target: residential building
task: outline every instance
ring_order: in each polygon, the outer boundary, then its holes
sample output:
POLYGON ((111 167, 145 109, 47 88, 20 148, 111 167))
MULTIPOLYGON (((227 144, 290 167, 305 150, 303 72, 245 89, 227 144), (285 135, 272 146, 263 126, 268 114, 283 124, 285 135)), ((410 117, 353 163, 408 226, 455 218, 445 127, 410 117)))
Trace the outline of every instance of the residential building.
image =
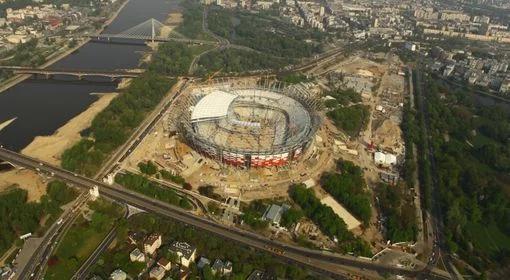
POLYGON ((137 248, 130 253, 130 260, 133 262, 145 262, 145 256, 141 250, 137 248))
POLYGON ((119 269, 117 269, 110 274, 110 279, 113 280, 123 280, 127 279, 127 274, 123 271, 119 269))
POLYGON ((210 260, 202 256, 197 263, 197 268, 199 269, 203 269, 206 265, 210 265, 210 260))
POLYGON ((154 254, 157 249, 161 246, 162 242, 162 237, 160 234, 154 233, 147 237, 144 243, 144 252, 150 255, 154 254))
POLYGON ((211 267, 212 273, 216 275, 216 274, 225 275, 232 273, 232 268, 233 264, 229 261, 223 261, 219 259, 216 259, 211 267))
POLYGON ((224 265, 222 260, 218 259, 216 259, 211 267, 211 270, 214 275, 218 274, 222 274, 223 272, 223 265, 224 265))
POLYGON ((167 271, 169 271, 171 268, 171 262, 165 258, 160 258, 157 263, 160 266, 167 271))
POLYGON ((176 255, 178 259, 180 264, 185 267, 189 267, 190 264, 195 261, 196 255, 196 248, 188 243, 176 241, 171 244, 169 251, 175 254, 176 255))
POLYGON ((150 271, 149 274, 150 279, 154 279, 159 280, 163 279, 163 276, 164 278, 166 272, 165 269, 158 265, 158 266, 153 267, 150 271))

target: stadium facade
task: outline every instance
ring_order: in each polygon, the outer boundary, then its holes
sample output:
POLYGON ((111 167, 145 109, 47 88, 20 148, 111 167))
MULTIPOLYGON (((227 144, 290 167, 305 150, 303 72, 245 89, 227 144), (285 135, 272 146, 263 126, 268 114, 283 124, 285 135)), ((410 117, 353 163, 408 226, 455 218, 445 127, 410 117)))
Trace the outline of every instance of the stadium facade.
POLYGON ((197 87, 187 94, 181 107, 179 126, 180 133, 189 146, 201 154, 226 164, 247 168, 278 166, 284 166, 300 158, 312 143, 320 123, 320 117, 316 114, 319 104, 303 86, 286 86, 280 82, 251 84, 242 84, 229 81, 219 81, 211 85, 197 87))

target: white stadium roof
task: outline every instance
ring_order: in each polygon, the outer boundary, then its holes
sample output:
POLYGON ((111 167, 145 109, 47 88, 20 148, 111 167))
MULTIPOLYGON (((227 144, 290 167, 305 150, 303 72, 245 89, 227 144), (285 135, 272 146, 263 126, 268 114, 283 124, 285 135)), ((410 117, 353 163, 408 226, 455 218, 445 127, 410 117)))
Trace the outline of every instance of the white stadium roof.
POLYGON ((237 95, 231 94, 220 90, 216 90, 202 98, 195 106, 191 115, 191 121, 194 122, 215 119, 223 117, 226 117, 231 103, 237 98, 237 95))

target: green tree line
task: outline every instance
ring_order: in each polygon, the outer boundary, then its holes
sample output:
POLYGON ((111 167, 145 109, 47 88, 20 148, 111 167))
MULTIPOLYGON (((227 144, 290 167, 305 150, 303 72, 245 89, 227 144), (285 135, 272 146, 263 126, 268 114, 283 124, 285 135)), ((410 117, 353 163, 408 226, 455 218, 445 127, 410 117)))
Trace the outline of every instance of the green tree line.
POLYGON ((369 224, 371 216, 371 196, 367 189, 366 183, 363 177, 363 172, 360 167, 349 161, 345 161, 339 160, 337 163, 337 168, 339 172, 334 172, 326 173, 321 176, 321 183, 322 187, 359 219, 361 219, 365 226, 369 224))
POLYGON ((413 193, 411 192, 402 185, 391 186, 387 184, 381 184, 377 187, 376 192, 379 199, 378 202, 382 213, 385 219, 386 238, 392 242, 415 241, 417 233, 416 214, 413 197, 413 193))
POLYGON ((149 70, 140 77, 133 80, 128 89, 117 97, 101 112, 93 119, 89 132, 89 137, 84 138, 63 153, 62 158, 62 167, 68 170, 90 176, 94 175, 99 169, 106 157, 114 150, 121 145, 126 142, 129 136, 133 131, 143 120, 149 112, 153 110, 174 83, 176 82, 149 70))
POLYGON ((2 225, 0 228, 0 255, 2 255, 14 242, 19 236, 30 232, 35 234, 41 227, 41 220, 48 215, 46 224, 50 224, 52 220, 55 220, 61 211, 60 206, 70 202, 77 196, 76 191, 68 187, 65 183, 58 181, 53 181, 48 184, 46 189, 47 193, 41 197, 40 202, 28 202, 28 191, 16 187, 10 190, 0 193, 0 222, 2 225))
POLYGON ((371 256, 370 246, 363 239, 357 238, 347 229, 347 225, 345 223, 339 216, 335 214, 331 207, 322 204, 311 189, 306 189, 305 185, 295 185, 291 187, 290 196, 300 207, 306 216, 312 220, 321 230, 325 234, 330 237, 338 239, 338 250, 343 253, 353 253, 357 255, 367 256, 371 256))
POLYGON ((231 73, 235 72, 240 73, 260 69, 279 69, 291 63, 294 60, 283 58, 276 58, 270 55, 251 51, 228 48, 210 52, 201 57, 199 61, 199 66, 198 73, 211 73, 220 70, 226 73, 231 73))

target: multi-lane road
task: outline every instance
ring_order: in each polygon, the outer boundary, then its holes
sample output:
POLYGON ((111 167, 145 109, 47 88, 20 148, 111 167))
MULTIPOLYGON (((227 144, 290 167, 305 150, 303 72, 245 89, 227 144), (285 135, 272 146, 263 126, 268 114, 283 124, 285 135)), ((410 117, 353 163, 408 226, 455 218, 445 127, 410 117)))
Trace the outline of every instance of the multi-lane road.
POLYGON ((76 210, 88 201, 88 193, 82 193, 74 203, 71 209, 67 209, 62 216, 61 219, 52 225, 45 234, 41 243, 25 266, 18 273, 15 277, 17 279, 42 278, 45 268, 42 264, 48 261, 52 251, 54 250, 63 234, 68 230, 78 216, 79 212, 76 210))
POLYGON ((274 254, 288 261, 294 262, 335 278, 343 278, 347 276, 345 272, 347 267, 355 269, 374 271, 380 273, 389 273, 395 275, 401 275, 416 278, 428 277, 428 279, 445 279, 445 277, 434 272, 429 269, 413 270, 384 265, 353 257, 334 254, 299 247, 278 242, 253 233, 236 228, 218 224, 208 219, 191 214, 182 209, 142 195, 117 186, 111 186, 103 183, 59 168, 21 154, 0 148, 0 158, 16 165, 45 172, 74 185, 88 189, 98 186, 100 194, 120 202, 128 204, 144 210, 148 212, 153 213, 182 222, 231 240, 248 246, 274 254), (283 250, 283 254, 275 253, 283 250))

